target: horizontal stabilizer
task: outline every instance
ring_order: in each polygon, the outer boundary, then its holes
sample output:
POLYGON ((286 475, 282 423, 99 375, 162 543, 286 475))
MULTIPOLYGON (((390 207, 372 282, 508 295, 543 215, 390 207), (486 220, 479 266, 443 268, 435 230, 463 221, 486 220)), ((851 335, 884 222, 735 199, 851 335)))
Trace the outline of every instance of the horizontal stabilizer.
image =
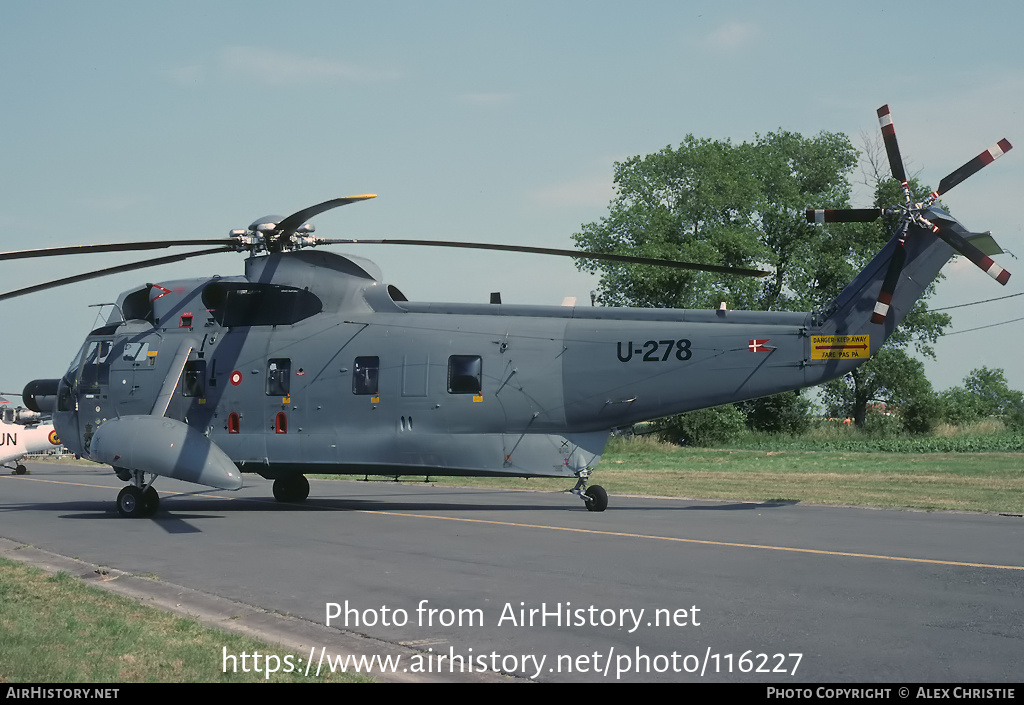
POLYGON ((982 233, 974 233, 964 238, 976 247, 985 255, 989 256, 993 256, 1005 253, 992 236, 990 231, 982 233))

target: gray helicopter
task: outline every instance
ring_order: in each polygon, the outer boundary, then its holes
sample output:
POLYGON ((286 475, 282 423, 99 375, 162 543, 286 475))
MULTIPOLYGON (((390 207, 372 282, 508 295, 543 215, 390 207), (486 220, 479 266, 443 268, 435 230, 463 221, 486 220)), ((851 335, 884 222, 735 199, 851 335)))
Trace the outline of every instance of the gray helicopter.
POLYGON ((155 282, 122 293, 104 325, 92 331, 62 378, 30 381, 22 395, 30 409, 53 413, 55 429, 68 450, 109 466, 128 483, 117 497, 118 512, 125 517, 148 517, 159 508, 154 478, 165 476, 223 489, 239 489, 246 471, 273 480, 273 495, 281 502, 300 502, 309 495, 305 474, 566 477, 589 511, 604 511, 609 500, 604 488, 588 483, 613 429, 682 412, 812 386, 846 374, 880 348, 952 255, 964 254, 1004 285, 1009 275, 988 256, 1001 252, 988 234, 973 234, 934 204, 936 198, 1011 148, 1005 139, 943 179, 938 190, 917 203, 909 189, 886 106, 878 114, 894 178, 903 184, 904 201, 886 209, 807 211, 809 222, 869 221, 890 213, 900 217, 894 237, 827 308, 805 313, 724 310, 689 310, 413 302, 385 283, 377 266, 363 258, 308 249, 315 245, 375 243, 480 248, 598 258, 754 276, 768 272, 542 248, 412 240, 344 240, 315 238, 309 219, 329 209, 374 197, 365 194, 331 200, 282 218, 268 215, 224 240, 184 240, 59 248, 0 254, 0 259, 211 244, 217 247, 133 263, 0 295, 1 299, 98 276, 228 250, 248 252, 244 275, 155 282))

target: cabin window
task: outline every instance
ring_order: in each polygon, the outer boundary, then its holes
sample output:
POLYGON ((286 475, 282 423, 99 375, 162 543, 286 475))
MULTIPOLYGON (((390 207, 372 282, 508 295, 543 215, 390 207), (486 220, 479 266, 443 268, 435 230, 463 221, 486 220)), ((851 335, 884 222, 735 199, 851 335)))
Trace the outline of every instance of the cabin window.
POLYGON ((187 361, 184 369, 182 391, 183 396, 190 397, 205 397, 205 382, 206 360, 187 361))
POLYGON ((288 396, 290 392, 290 359, 286 358, 268 359, 266 393, 269 396, 288 396))
POLYGON ((479 394, 482 389, 482 360, 481 356, 465 355, 454 355, 449 357, 448 374, 448 392, 454 394, 479 394))
POLYGON ((358 395, 374 395, 378 394, 378 385, 379 357, 375 356, 364 356, 355 358, 352 383, 352 393, 358 395))

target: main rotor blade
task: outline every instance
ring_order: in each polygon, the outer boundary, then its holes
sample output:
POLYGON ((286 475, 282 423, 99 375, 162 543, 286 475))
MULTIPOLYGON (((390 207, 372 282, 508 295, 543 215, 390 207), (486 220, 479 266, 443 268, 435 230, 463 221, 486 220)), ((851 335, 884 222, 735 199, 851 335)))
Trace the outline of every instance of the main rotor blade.
POLYGON ((222 247, 211 249, 173 255, 121 265, 52 281, 0 294, 0 301, 48 289, 91 279, 153 266, 181 261, 193 257, 224 252, 234 252, 233 248, 222 247))
POLYGON ((806 214, 807 222, 817 224, 833 222, 872 222, 884 213, 883 209, 873 208, 871 209, 807 209, 806 214))
POLYGON ((892 176, 902 184, 906 184, 907 180, 903 163, 899 150, 893 123, 888 105, 883 105, 877 112, 884 142, 890 165, 892 176))
POLYGON ((316 244, 381 244, 427 246, 452 248, 475 249, 528 253, 639 264, 743 276, 763 277, 772 273, 767 271, 707 264, 701 264, 660 259, 559 249, 485 243, 402 239, 318 239, 316 244))
POLYGON ((237 244, 237 241, 229 239, 190 239, 188 240, 170 240, 154 242, 136 242, 54 247, 31 250, 13 251, 0 253, 0 261, 17 259, 95 253, 146 250, 159 249, 176 246, 216 244, 226 246, 237 244))
POLYGON ((1013 147, 1007 139, 1003 139, 998 142, 942 179, 937 189, 929 197, 929 203, 948 191, 1001 156, 1013 147))
POLYGON ((936 224, 930 221, 925 220, 931 231, 937 235, 953 248, 970 260, 987 274, 1003 286, 1007 283, 1011 274, 993 261, 989 256, 984 254, 981 250, 950 227, 936 224))
POLYGON ((364 194, 337 198, 303 209, 290 215, 280 221, 274 231, 277 237, 289 237, 302 225, 314 216, 331 209, 359 201, 377 198, 376 194, 364 194))

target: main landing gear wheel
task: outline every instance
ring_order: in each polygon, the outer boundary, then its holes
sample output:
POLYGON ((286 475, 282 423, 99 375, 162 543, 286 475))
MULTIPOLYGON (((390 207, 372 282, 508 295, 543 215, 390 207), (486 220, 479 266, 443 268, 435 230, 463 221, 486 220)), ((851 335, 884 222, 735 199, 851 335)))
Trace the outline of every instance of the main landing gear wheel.
POLYGON ((142 491, 137 487, 129 485, 124 487, 119 493, 117 499, 117 503, 118 513, 124 517, 133 518, 141 516, 144 504, 142 496, 142 491))
POLYGON ((595 485, 588 488, 584 494, 584 499, 585 505, 588 511, 597 512, 602 512, 607 508, 608 502, 608 496, 603 486, 595 485))
POLYGON ((19 463, 14 470, 14 474, 23 475, 27 473, 27 470, 25 466, 19 463))
POLYGON ((156 490, 151 485, 143 491, 144 512, 143 516, 151 516, 156 513, 159 507, 159 496, 156 490))
POLYGON ((308 481, 303 474, 294 476, 276 478, 273 483, 273 493, 276 500, 280 502, 289 503, 296 503, 304 501, 308 497, 310 488, 308 481))
POLYGON ((151 516, 155 513, 159 505, 159 497, 156 491, 150 486, 144 490, 133 485, 128 485, 123 488, 118 495, 117 502, 118 513, 123 517, 130 518, 142 518, 151 516))
POLYGON ((151 482, 147 485, 144 479, 144 474, 140 471, 128 470, 124 468, 115 468, 115 471, 121 479, 125 479, 122 474, 127 474, 133 484, 123 487, 117 498, 117 508, 120 516, 128 518, 143 518, 151 516, 156 512, 159 506, 159 496, 151 482))

